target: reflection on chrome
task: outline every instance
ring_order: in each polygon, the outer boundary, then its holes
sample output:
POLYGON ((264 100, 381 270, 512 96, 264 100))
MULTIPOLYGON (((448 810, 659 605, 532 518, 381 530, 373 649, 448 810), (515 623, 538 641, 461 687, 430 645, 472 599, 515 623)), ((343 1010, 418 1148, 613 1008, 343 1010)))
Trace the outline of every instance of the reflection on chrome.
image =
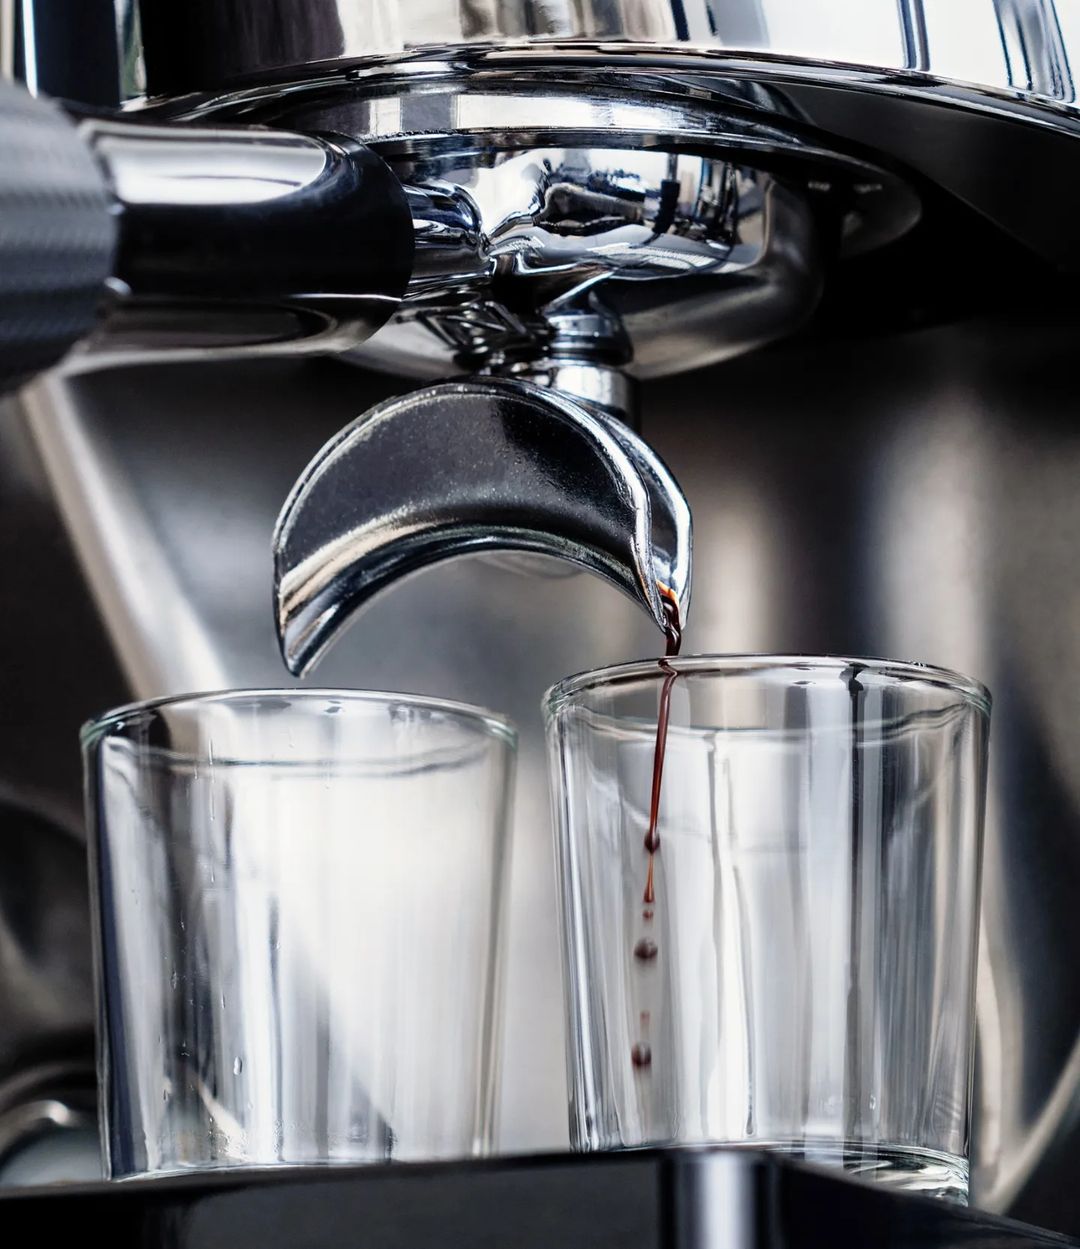
POLYGON ((1072 70, 1080 45, 1080 20, 1075 5, 1047 0, 614 0, 591 5, 532 0, 326 0, 318 5, 294 0, 282 22, 280 5, 268 6, 261 0, 233 0, 226 6, 205 0, 196 4, 147 3, 142 35, 128 30, 128 64, 144 56, 150 91, 162 93, 217 89, 241 79, 314 63, 361 62, 368 58, 438 56, 453 59, 461 49, 493 48, 551 59, 573 54, 574 48, 601 44, 609 57, 626 51, 644 59, 660 49, 680 49, 714 55, 763 54, 796 60, 921 73, 1073 104, 1077 96, 1072 70))

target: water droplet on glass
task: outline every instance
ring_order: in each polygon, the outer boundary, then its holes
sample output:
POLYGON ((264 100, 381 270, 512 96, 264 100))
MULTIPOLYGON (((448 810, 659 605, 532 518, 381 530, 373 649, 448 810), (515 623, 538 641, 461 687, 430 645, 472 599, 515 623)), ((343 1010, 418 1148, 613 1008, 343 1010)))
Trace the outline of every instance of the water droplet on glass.
POLYGON ((240 1075, 243 1069, 243 1061, 241 1057, 237 1056, 234 1060, 233 1067, 233 1071, 234 1075, 240 1075))
POLYGON ((171 987, 174 991, 178 988, 179 982, 179 977, 178 972, 174 970, 171 975, 170 980, 171 987))
POLYGON ((878 1104, 876 1095, 872 1094, 869 1097, 869 1108, 872 1110, 876 1110, 878 1104))
POLYGON ((639 1042, 634 1044, 631 1050, 631 1060, 634 1067, 638 1069, 649 1067, 652 1061, 651 1046, 646 1042, 639 1042))
POLYGON ((633 952, 636 959, 643 962, 649 962, 653 960, 657 957, 658 949, 657 944, 649 938, 643 937, 635 944, 633 952))

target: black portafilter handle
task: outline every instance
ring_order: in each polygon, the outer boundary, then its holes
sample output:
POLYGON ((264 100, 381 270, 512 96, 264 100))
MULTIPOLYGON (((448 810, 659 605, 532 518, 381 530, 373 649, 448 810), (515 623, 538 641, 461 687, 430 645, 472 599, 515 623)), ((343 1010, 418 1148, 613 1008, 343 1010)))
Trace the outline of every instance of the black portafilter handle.
POLYGON ((53 365, 93 328, 107 280, 113 272, 119 226, 104 172, 70 118, 56 104, 30 96, 23 88, 0 82, 0 392, 11 390, 28 377, 53 365))
POLYGON ((80 367, 149 359, 350 349, 372 335, 396 310, 413 271, 414 233, 411 206, 396 175, 377 154, 349 136, 304 134, 246 126, 160 125, 151 116, 121 115, 72 119, 55 104, 32 97, 19 87, 0 84, 0 393, 56 363, 78 343, 80 367))

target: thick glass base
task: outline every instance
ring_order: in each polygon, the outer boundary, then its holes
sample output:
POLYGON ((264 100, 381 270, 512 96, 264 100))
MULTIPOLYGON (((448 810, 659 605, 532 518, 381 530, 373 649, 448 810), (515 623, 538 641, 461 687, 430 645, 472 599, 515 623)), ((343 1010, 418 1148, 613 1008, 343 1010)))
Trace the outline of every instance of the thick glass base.
POLYGON ((857 1141, 810 1140, 791 1142, 761 1140, 740 1142, 735 1147, 781 1153, 809 1164, 841 1168, 853 1176, 887 1185, 895 1189, 967 1204, 969 1191, 969 1165, 966 1158, 915 1147, 904 1147, 857 1141))

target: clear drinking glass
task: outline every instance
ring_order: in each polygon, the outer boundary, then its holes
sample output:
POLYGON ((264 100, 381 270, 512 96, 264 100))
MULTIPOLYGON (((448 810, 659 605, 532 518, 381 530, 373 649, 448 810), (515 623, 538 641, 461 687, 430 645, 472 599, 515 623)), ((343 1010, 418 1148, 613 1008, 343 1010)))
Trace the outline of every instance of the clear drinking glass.
POLYGON ((934 668, 889 662, 775 657, 704 657, 632 664, 570 678, 549 692, 546 709, 553 770, 568 1013, 571 1142, 577 1150, 714 1142, 769 1148, 864 1173, 918 1191, 966 1200, 977 916, 990 695, 975 682, 934 668), (666 682, 671 700, 654 863, 654 902, 644 901, 650 857, 645 847, 660 699, 666 682))
POLYGON ((499 923, 516 737, 507 722, 474 708, 407 696, 339 691, 282 690, 208 694, 122 708, 85 727, 83 737, 96 926, 104 1145, 112 1177, 210 1168, 467 1156, 485 1150, 492 1130, 496 1084, 499 923))

